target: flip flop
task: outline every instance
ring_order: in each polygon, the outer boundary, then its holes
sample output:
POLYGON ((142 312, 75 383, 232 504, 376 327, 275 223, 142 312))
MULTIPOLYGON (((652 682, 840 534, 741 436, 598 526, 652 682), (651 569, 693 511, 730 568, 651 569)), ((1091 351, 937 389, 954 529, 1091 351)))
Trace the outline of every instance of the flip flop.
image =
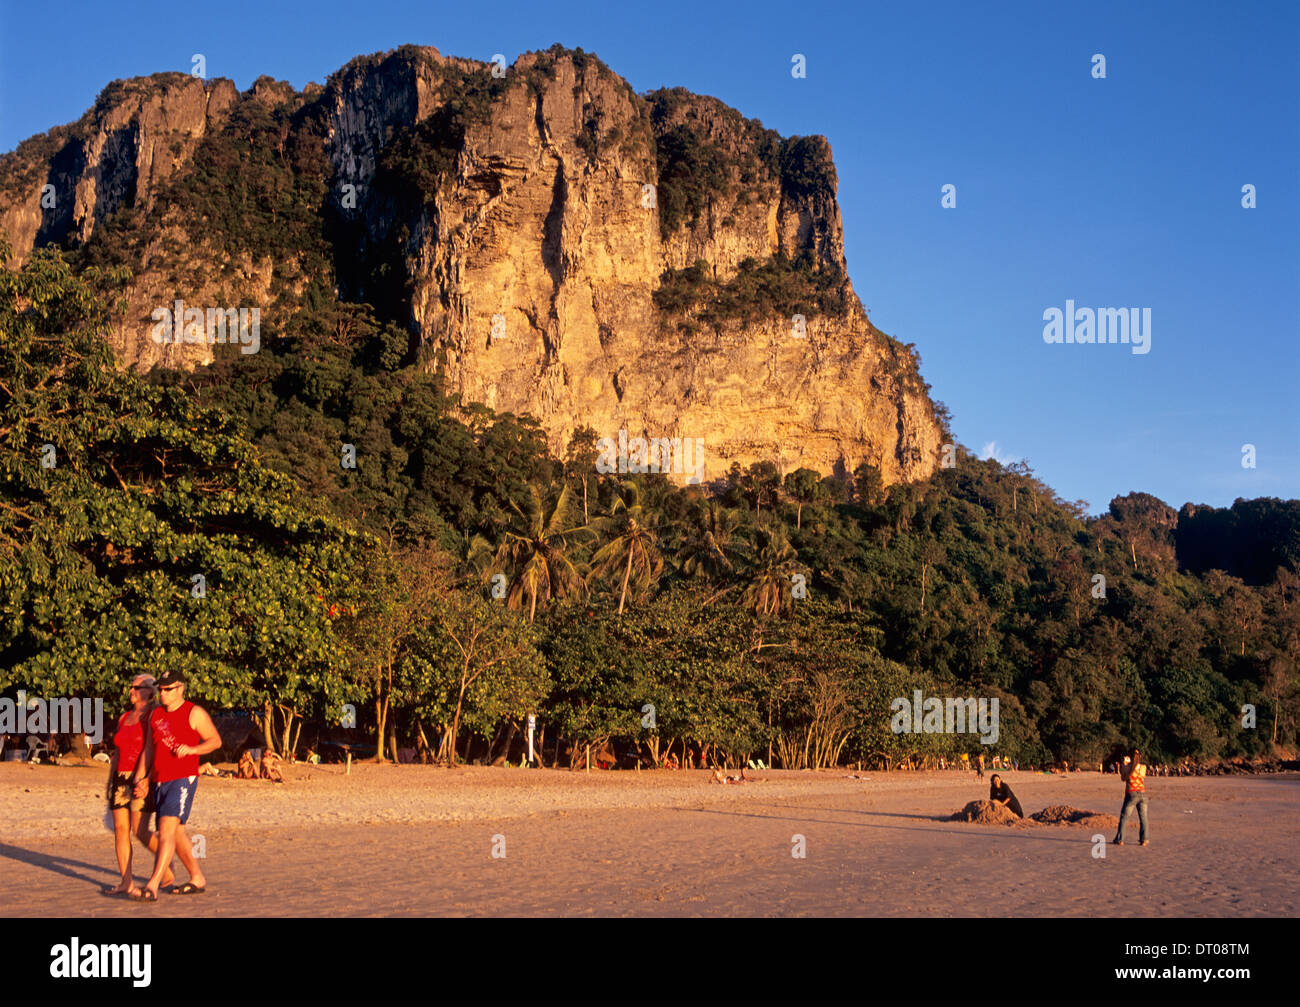
POLYGON ((206 888, 194 885, 189 881, 180 886, 173 888, 171 894, 182 895, 201 894, 205 892, 206 888))
POLYGON ((121 897, 127 894, 114 886, 104 886, 101 890, 101 895, 105 897, 121 897))
POLYGON ((157 894, 146 888, 135 894, 131 893, 126 894, 128 898, 134 901, 157 902, 157 894))

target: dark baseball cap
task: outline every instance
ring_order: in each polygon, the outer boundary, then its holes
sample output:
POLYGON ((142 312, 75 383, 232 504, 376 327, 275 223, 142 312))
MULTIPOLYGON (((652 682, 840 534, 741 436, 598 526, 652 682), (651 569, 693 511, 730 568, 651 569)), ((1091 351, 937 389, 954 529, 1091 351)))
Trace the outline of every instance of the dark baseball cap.
POLYGON ((186 679, 183 673, 179 671, 169 670, 162 675, 157 681, 158 686, 166 686, 176 684, 186 684, 186 679))

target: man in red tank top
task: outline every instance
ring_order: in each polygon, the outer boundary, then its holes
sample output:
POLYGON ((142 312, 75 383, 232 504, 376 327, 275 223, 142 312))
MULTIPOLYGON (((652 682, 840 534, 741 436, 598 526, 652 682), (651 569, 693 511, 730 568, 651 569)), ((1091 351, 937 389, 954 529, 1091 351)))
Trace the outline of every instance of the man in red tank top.
POLYGON ((175 854, 190 873, 190 881, 175 889, 178 894, 201 894, 206 888, 206 879, 194 856, 191 843, 185 830, 198 781, 199 757, 221 748, 221 739, 209 715, 201 708, 185 699, 186 681, 180 672, 170 671, 157 681, 160 704, 150 716, 145 749, 145 769, 153 783, 157 822, 158 848, 154 872, 139 897, 148 901, 156 901, 160 885, 175 854))

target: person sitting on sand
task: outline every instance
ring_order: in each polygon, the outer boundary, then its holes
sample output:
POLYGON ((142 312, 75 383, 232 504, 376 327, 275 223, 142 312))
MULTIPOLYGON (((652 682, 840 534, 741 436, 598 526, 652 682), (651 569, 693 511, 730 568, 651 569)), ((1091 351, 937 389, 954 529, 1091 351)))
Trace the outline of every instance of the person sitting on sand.
POLYGON ((991 779, 989 801, 1008 807, 1018 818, 1025 818, 1021 804, 1016 796, 1009 786, 1002 781, 1000 775, 994 773, 991 779))
POLYGON ((241 756, 237 767, 236 778, 243 780, 251 780, 260 778, 257 765, 250 751, 246 750, 241 756))
POLYGON ((263 756, 261 763, 261 778, 278 783, 285 783, 280 766, 282 761, 279 755, 268 750, 263 756))

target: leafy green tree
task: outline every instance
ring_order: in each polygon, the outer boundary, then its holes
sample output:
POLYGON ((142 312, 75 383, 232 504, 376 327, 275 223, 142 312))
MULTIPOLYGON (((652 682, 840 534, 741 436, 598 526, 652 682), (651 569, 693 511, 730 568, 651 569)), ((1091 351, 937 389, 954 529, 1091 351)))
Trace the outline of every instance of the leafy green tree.
POLYGON ((438 756, 455 764, 462 723, 485 737, 503 718, 511 722, 515 731, 526 713, 540 709, 550 690, 550 680, 530 626, 499 603, 487 600, 475 593, 449 591, 442 594, 430 608, 431 623, 418 634, 401 676, 402 689, 415 712, 442 728, 438 756))
POLYGON ((21 685, 36 694, 118 696, 122 681, 137 671, 183 670, 191 677, 193 694, 212 706, 249 709, 259 718, 269 747, 284 746, 294 717, 337 710, 345 660, 340 641, 318 599, 344 591, 352 580, 355 533, 313 508, 291 480, 265 467, 229 416, 197 403, 179 389, 161 389, 114 367, 105 339, 107 311, 93 287, 113 280, 98 273, 79 279, 59 253, 40 250, 20 270, 0 269, 0 668, 0 688, 21 685), (276 738, 272 711, 283 713, 285 730, 276 738))
POLYGON ((801 468, 785 476, 784 484, 784 493, 796 506, 796 530, 802 529, 802 512, 804 507, 817 503, 821 498, 821 475, 814 470, 806 468, 801 468))

